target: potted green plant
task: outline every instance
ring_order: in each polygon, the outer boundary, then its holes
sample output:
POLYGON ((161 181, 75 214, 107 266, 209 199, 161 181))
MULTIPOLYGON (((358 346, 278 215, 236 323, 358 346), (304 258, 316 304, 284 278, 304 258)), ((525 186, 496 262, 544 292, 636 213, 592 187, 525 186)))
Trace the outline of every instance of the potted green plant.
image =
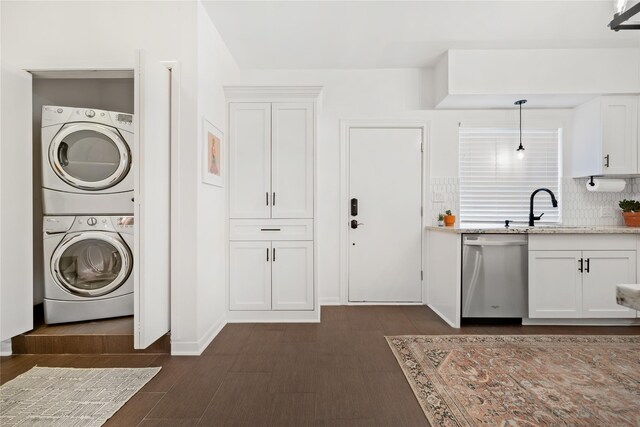
POLYGON ((445 226, 453 226, 455 223, 456 218, 455 215, 453 215, 451 210, 446 210, 444 217, 444 222, 445 226))
POLYGON ((444 226, 444 214, 440 213, 439 215, 438 213, 437 224, 437 225, 441 227, 444 226))
POLYGON ((622 215, 626 226, 631 227, 640 227, 640 201, 625 199, 619 202, 619 206, 622 211, 622 215))

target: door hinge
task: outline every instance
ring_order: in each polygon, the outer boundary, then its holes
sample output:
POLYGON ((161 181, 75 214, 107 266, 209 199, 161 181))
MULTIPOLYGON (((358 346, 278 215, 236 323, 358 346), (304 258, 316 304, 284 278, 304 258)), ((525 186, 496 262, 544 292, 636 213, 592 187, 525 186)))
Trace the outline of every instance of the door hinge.
POLYGON ((424 152, 424 142, 421 142, 420 147, 420 151, 423 152, 424 152))
POLYGON ((424 274, 423 276, 423 270, 421 270, 421 280, 425 279, 423 278, 424 274))

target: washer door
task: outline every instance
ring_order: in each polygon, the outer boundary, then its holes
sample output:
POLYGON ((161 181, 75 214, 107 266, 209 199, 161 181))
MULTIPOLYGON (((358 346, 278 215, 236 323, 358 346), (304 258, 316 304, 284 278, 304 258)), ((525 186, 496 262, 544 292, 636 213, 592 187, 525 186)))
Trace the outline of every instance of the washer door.
POLYGON ((121 181, 127 174, 131 165, 131 154, 128 146, 116 129, 111 127, 93 123, 74 123, 64 125, 52 140, 49 149, 49 161, 54 171, 63 181, 76 188, 86 190, 100 190, 112 187, 121 181))
POLYGON ((132 256, 129 249, 116 233, 90 231, 66 235, 54 252, 51 259, 51 269, 52 275, 57 284, 70 293, 81 296, 94 297, 105 295, 119 288, 127 279, 132 269, 132 256))

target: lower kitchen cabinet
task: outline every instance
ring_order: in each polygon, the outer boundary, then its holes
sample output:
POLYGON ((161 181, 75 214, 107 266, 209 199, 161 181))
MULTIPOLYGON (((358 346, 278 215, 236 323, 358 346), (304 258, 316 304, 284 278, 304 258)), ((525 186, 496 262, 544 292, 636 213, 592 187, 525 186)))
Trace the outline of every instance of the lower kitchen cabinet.
POLYGON ((582 294, 582 274, 579 269, 582 251, 529 251, 529 318, 581 318, 582 294))
POLYGON ((230 241, 230 310, 313 310, 314 305, 313 278, 313 241, 230 241))
POLYGON ((585 271, 583 275, 582 290, 583 297, 582 312, 582 317, 587 318, 636 318, 636 311, 617 304, 616 299, 616 284, 636 283, 636 251, 584 251, 583 256, 585 260, 585 271), (586 268, 588 263, 588 272, 586 268))
POLYGON ((529 318, 636 318, 636 311, 617 305, 615 297, 617 283, 636 283, 636 251, 529 251, 529 318))

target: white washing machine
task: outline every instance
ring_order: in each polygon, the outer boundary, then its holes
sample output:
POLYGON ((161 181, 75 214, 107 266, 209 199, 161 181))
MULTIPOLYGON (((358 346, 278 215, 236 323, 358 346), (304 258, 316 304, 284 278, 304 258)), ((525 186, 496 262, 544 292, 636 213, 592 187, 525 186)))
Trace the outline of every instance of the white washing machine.
POLYGON ((99 212, 103 214, 131 214, 134 208, 133 193, 134 186, 132 169, 133 143, 133 115, 129 114, 93 109, 52 106, 43 106, 41 135, 42 145, 42 167, 43 211, 45 215, 68 215, 88 214, 99 212))
POLYGON ((134 306, 133 261, 133 216, 45 216, 43 222, 43 238, 45 271, 44 290, 44 305, 45 323, 50 324, 132 315, 134 306))

